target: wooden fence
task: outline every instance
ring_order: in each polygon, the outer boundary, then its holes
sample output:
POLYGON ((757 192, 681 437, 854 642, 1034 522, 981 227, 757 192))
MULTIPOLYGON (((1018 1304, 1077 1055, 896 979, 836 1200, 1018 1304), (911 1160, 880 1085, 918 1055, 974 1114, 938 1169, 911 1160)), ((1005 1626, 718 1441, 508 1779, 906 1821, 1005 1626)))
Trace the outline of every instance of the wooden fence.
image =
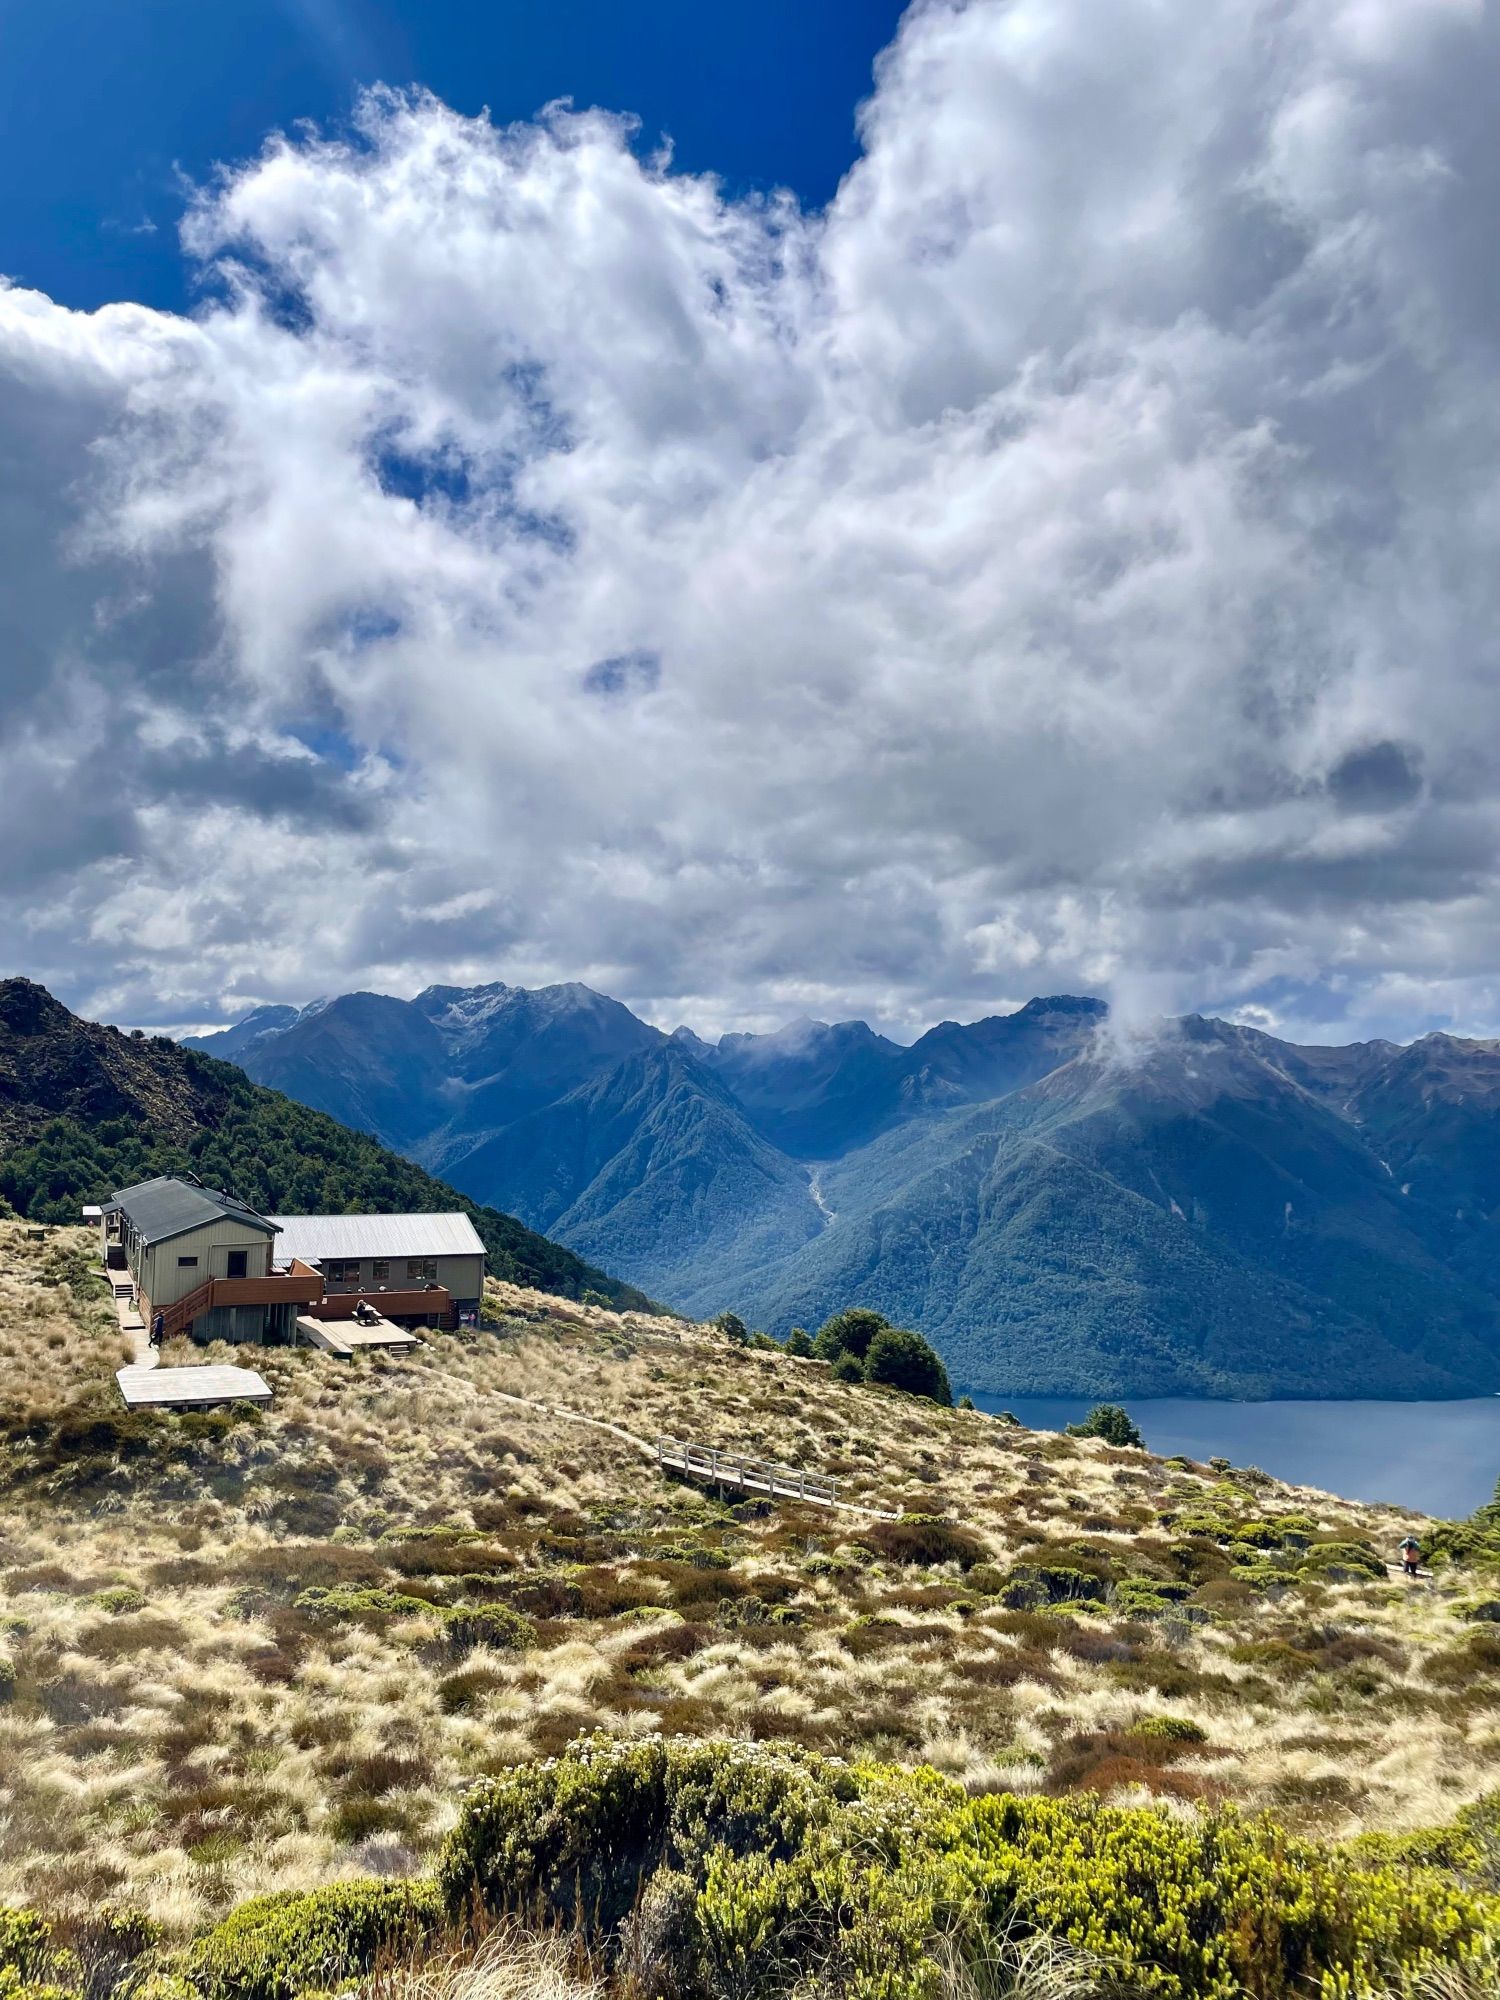
POLYGON ((835 1481, 824 1475, 757 1459, 740 1452, 702 1446, 668 1438, 656 1439, 657 1458, 662 1471, 672 1471, 705 1481, 824 1506, 841 1506, 835 1481))

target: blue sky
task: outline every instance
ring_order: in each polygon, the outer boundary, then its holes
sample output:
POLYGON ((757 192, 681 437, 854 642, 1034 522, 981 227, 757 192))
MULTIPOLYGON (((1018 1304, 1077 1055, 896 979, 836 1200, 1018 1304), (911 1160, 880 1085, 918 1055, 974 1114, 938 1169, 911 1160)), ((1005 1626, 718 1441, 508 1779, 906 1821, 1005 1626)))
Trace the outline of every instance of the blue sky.
POLYGON ((216 164, 255 153, 269 130, 309 118, 326 125, 345 118, 357 88, 375 82, 424 85, 457 110, 520 120, 558 96, 638 114, 645 146, 669 133, 682 168, 722 174, 730 193, 782 184, 813 206, 827 202, 856 152, 854 109, 871 88, 872 59, 893 33, 902 8, 890 0, 771 0, 708 7, 695 0, 291 0, 0 0, 0 274, 85 309, 122 299, 180 311, 192 298, 176 238, 183 175, 201 182, 216 164))
POLYGON ((329 991, 578 979, 699 1032, 862 1015, 903 1036, 1059 991, 1108 995, 1120 1019, 1201 1008, 1304 1040, 1500 1029, 1500 483, 1498 0, 918 0, 898 23, 894 0, 445 5, 373 0, 0 0, 0 306, 0 964, 31 973, 95 1019, 197 1025, 329 991))

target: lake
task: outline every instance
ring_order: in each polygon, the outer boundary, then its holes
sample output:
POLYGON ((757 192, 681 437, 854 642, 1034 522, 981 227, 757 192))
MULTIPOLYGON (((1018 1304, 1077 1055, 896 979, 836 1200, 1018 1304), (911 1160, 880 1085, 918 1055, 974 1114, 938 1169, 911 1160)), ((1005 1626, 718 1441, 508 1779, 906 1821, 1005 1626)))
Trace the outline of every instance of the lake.
POLYGON ((1254 1465, 1282 1478, 1355 1499, 1390 1502, 1444 1518, 1466 1515, 1493 1497, 1500 1472, 1500 1398, 1436 1402, 1322 1401, 1221 1402, 1186 1399, 1008 1397, 972 1392, 977 1407, 993 1412, 1009 1410, 1027 1427, 1057 1430, 1080 1419, 1098 1400, 1122 1400, 1153 1452, 1204 1461, 1217 1454, 1239 1466, 1254 1465))

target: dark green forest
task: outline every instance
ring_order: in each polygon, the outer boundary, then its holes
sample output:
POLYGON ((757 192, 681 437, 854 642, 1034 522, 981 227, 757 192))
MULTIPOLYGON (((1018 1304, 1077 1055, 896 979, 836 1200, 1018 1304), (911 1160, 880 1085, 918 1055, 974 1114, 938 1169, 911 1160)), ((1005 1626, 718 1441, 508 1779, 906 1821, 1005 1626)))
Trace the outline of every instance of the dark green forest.
POLYGON ((264 1214, 460 1211, 469 1215, 486 1247, 491 1275, 576 1299, 590 1293, 617 1306, 650 1309, 646 1294, 617 1281, 498 1210, 478 1205, 368 1137, 254 1083, 236 1068, 190 1051, 175 1051, 200 1113, 213 1117, 183 1139, 165 1135, 160 1127, 138 1116, 115 1116, 90 1124, 59 1114, 0 1156, 0 1195, 20 1213, 36 1221, 77 1222, 81 1206, 155 1174, 190 1170, 208 1185, 229 1189, 264 1214))

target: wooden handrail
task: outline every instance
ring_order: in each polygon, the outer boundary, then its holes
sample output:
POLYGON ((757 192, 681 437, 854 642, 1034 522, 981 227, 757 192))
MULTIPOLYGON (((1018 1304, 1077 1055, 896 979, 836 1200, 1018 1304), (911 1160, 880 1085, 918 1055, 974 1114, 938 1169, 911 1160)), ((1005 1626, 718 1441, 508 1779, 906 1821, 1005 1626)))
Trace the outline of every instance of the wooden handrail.
POLYGON ((163 1339, 174 1337, 211 1305, 214 1280, 210 1278, 202 1283, 192 1292, 170 1306, 161 1309, 163 1317, 163 1339))
POLYGON ((796 1467, 751 1458, 740 1452, 722 1451, 718 1448, 661 1437, 655 1441, 659 1466, 703 1479, 782 1497, 799 1499, 822 1505, 839 1505, 837 1482, 827 1476, 796 1467))

